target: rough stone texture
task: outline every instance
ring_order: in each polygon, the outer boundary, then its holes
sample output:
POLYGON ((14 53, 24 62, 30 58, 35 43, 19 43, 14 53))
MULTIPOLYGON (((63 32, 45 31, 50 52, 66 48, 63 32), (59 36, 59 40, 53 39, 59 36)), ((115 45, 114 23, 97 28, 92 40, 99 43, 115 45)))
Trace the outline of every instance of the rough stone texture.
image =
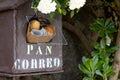
POLYGON ((55 79, 56 80, 80 80, 80 70, 78 68, 78 64, 80 64, 81 60, 83 54, 85 54, 84 50, 81 48, 80 42, 78 38, 73 34, 70 32, 66 30, 63 30, 65 37, 68 43, 68 45, 63 46, 63 68, 64 72, 63 73, 55 74, 54 73, 55 79))

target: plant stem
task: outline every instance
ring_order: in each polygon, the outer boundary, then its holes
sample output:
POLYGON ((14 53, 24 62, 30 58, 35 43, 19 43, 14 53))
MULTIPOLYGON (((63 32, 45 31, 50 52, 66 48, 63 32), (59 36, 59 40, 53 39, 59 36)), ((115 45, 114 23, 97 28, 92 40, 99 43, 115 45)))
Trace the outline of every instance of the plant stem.
POLYGON ((103 80, 107 80, 107 77, 105 76, 104 75, 103 80))
POLYGON ((89 80, 94 80, 94 72, 92 70, 91 75, 91 79, 89 80))

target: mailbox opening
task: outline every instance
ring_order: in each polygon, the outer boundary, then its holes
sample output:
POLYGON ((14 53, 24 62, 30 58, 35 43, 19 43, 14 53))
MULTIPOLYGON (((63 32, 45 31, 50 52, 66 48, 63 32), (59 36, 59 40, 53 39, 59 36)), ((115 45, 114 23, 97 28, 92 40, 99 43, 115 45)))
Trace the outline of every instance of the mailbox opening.
MULTIPOLYGON (((51 28, 52 26, 53 31, 51 31, 53 35, 47 36, 43 36, 43 39, 42 36, 40 40, 37 35, 36 39, 35 37, 34 40, 35 38, 35 42, 33 41, 32 43, 42 44, 46 43, 44 44, 53 45, 67 45, 68 44, 62 32, 62 27, 57 26, 55 26, 59 24, 55 21, 54 20, 52 24, 50 21, 49 15, 45 15, 41 14, 39 16, 41 17, 38 17, 38 14, 36 19, 36 15, 35 17, 33 16, 26 16, 27 23, 31 22, 30 21, 35 19, 40 21, 42 24, 40 24, 44 27, 43 28, 48 25, 49 28, 49 24, 51 28), (38 41, 39 40, 41 41, 38 41)), ((37 34, 41 35, 41 33, 39 31, 35 30, 32 31, 35 32, 37 34)), ((44 31, 43 29, 43 33, 44 35, 44 31)), ((41 26, 40 29, 42 28, 41 26)))
POLYGON ((27 42, 32 43, 41 43, 50 42, 50 40, 52 40, 56 34, 55 28, 51 23, 50 25, 50 21, 46 18, 35 16, 34 16, 30 18, 28 23, 27 34, 27 42))

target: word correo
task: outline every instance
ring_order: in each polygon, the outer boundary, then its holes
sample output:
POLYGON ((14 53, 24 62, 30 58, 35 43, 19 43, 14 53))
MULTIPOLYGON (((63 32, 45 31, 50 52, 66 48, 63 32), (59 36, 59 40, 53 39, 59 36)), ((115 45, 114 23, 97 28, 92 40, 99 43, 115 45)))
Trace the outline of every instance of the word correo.
POLYGON ((17 59, 14 64, 15 68, 16 69, 21 70, 34 69, 43 69, 48 68, 59 67, 60 65, 60 59, 58 58, 47 58, 43 59, 32 59, 28 60, 26 59, 20 60, 22 59, 17 59))

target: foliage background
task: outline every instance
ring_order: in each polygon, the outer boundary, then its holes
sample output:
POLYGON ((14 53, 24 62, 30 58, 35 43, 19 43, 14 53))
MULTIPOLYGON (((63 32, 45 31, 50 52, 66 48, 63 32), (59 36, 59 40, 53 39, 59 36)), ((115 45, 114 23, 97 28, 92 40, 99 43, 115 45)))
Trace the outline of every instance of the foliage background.
MULTIPOLYGON (((68 14, 65 16, 63 16, 63 32, 67 40, 68 44, 67 46, 63 46, 63 60, 64 64, 63 68, 64 72, 62 73, 55 74, 49 75, 31 76, 23 77, 16 77, 16 80, 82 80, 84 74, 78 69, 78 64, 81 63, 82 57, 82 56, 86 56, 89 57, 91 52, 93 49, 93 43, 100 40, 97 33, 90 30, 89 25, 93 23, 98 17, 101 17, 105 19, 107 18, 111 18, 116 22, 116 26, 118 30, 119 29, 119 25, 118 25, 120 21, 120 1, 118 0, 87 0, 87 2, 84 7, 82 7, 78 13, 79 14, 75 14, 71 19, 69 11, 68 14)), ((116 43, 116 40, 120 41, 118 37, 117 39, 117 34, 119 33, 114 33, 114 38, 113 43, 116 43)), ((3 78, 2 76, 1 80, 11 80, 14 78, 3 78)), ((58 0, 62 2, 60 3, 63 4, 63 2, 61 1, 66 1, 68 0, 58 0)), ((113 58, 114 58, 115 55, 110 56, 113 58)), ((115 58, 118 59, 120 58, 115 58)), ((118 57, 120 57, 119 55, 118 57)), ((119 61, 117 62, 119 63, 119 61)), ((112 78, 111 80, 113 80, 112 78)), ((119 74, 119 71, 118 72, 119 74)))

